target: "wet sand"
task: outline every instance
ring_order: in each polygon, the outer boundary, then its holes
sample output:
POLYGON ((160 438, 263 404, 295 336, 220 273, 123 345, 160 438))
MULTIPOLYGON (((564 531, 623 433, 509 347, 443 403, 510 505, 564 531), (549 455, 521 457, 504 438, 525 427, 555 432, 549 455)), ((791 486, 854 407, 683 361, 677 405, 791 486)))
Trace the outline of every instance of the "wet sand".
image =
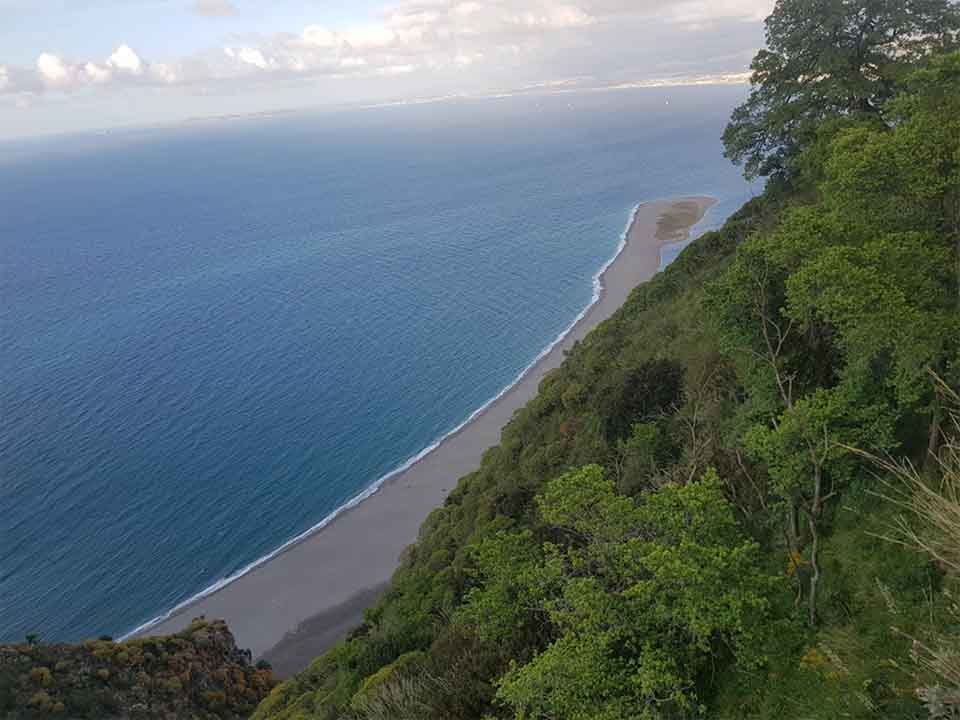
POLYGON ((645 203, 638 208, 622 251, 601 277, 602 295, 564 339, 527 372, 521 380, 481 414, 412 467, 388 480, 375 495, 337 517, 332 523, 217 592, 189 606, 143 634, 162 635, 179 631, 197 616, 226 619, 240 646, 272 662, 281 678, 294 673, 345 636, 347 632, 361 622, 364 610, 372 605, 398 565, 400 553, 417 538, 418 529, 429 513, 440 506, 461 477, 478 468, 484 451, 499 442, 501 429, 536 393, 544 374, 560 365, 571 346, 618 309, 637 285, 651 278, 660 269, 662 246, 682 241, 715 200, 706 196, 645 203))

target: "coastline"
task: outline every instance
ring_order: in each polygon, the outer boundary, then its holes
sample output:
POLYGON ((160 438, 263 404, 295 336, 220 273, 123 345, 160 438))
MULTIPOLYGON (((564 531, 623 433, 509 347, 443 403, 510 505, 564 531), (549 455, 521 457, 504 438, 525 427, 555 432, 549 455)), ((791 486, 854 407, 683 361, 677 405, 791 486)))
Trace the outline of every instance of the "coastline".
POLYGON ((595 274, 593 299, 572 324, 511 383, 450 433, 381 479, 312 528, 232 576, 222 580, 167 613, 123 636, 162 635, 179 631, 198 615, 227 619, 240 647, 249 647, 255 656, 271 660, 281 678, 302 668, 313 657, 330 647, 362 620, 363 610, 372 605, 396 568, 403 549, 416 540, 419 527, 433 509, 439 507, 461 477, 476 469, 485 450, 499 442, 500 431, 516 411, 535 395, 544 375, 561 364, 568 349, 621 306, 635 286, 651 278, 661 267, 661 248, 683 241, 716 200, 708 197, 692 197, 643 203, 635 209, 614 256, 595 274))

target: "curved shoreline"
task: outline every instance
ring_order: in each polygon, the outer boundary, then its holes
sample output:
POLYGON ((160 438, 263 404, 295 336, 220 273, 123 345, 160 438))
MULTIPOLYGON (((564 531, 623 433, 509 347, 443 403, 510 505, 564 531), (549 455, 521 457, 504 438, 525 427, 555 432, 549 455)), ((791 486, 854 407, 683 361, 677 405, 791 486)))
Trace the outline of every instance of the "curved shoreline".
MULTIPOLYGON (((560 364, 567 350, 619 307, 636 285, 650 278, 660 269, 661 247, 683 241, 716 200, 708 197, 692 197, 643 203, 634 208, 615 253, 593 276, 593 298, 572 323, 502 390, 452 430, 378 480, 321 521, 268 554, 123 636, 175 633, 198 614, 227 619, 241 647, 250 647, 255 656, 297 656, 285 664, 302 663, 309 658, 302 650, 321 634, 326 645, 336 641, 322 621, 324 613, 336 612, 335 625, 346 630, 361 619, 363 609, 372 603, 371 589, 385 585, 399 561, 400 552, 415 539, 420 525, 432 509, 439 507, 460 478, 477 467, 484 451, 498 442, 500 429, 536 392, 543 375, 560 364), (316 572, 317 561, 324 561, 324 572, 316 572)), ((310 650, 315 654, 326 648, 315 646, 310 650)))
POLYGON ((355 496, 331 512, 319 522, 285 542, 275 549, 228 576, 220 579, 208 587, 174 606, 169 610, 127 632, 119 637, 119 642, 145 633, 217 592, 322 530, 344 513, 376 494, 385 484, 409 470, 446 442, 464 430, 492 406, 515 388, 548 355, 571 333, 597 303, 602 299, 605 288, 603 282, 604 275, 623 253, 630 233, 636 221, 637 214, 644 205, 642 203, 634 207, 614 254, 592 277, 593 294, 589 303, 563 331, 550 343, 508 384, 450 431, 444 433, 419 452, 379 478, 355 496))

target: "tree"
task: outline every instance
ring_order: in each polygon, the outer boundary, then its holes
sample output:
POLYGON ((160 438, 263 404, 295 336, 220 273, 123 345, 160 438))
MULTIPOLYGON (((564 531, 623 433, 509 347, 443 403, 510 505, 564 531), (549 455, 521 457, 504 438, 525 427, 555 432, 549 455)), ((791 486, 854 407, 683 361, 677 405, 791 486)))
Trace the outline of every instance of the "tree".
POLYGON ((857 375, 865 377, 880 370, 880 378, 895 394, 897 402, 906 409, 916 405, 927 396, 931 396, 927 371, 940 366, 950 343, 959 330, 950 291, 952 277, 950 252, 936 237, 926 233, 907 232, 882 235, 860 246, 840 245, 828 248, 795 272, 788 281, 788 314, 800 323, 828 323, 835 330, 835 342, 843 354, 842 376, 849 379, 857 375))
MULTIPOLYGON (((836 360, 830 330, 812 322, 805 327, 787 312, 787 282, 800 266, 840 241, 840 230, 830 217, 813 207, 800 207, 786 213, 778 228, 769 234, 754 236, 741 245, 733 262, 720 279, 707 287, 705 302, 707 310, 718 328, 721 349, 735 361, 746 398, 739 409, 738 428, 741 436, 756 425, 764 425, 793 408, 798 399, 817 387, 834 381, 836 360)), ((784 537, 787 552, 791 558, 796 557, 800 548, 798 507, 793 496, 783 497, 785 514, 784 537)))
POLYGON ((800 151, 814 141, 819 123, 827 119, 856 114, 880 114, 885 102, 896 95, 905 71, 916 61, 932 52, 954 46, 960 26, 960 13, 949 0, 779 0, 766 23, 767 49, 761 50, 751 63, 753 88, 747 101, 735 110, 723 138, 727 156, 737 163, 743 163, 748 177, 792 174, 800 151))
POLYGON ((796 399, 812 388, 832 380, 833 370, 830 341, 821 328, 812 326, 802 329, 797 320, 787 312, 787 281, 800 267, 816 258, 825 250, 844 241, 842 227, 818 206, 795 208, 785 213, 778 227, 773 232, 752 236, 740 246, 732 263, 724 273, 706 288, 705 305, 719 332, 721 350, 735 360, 743 382, 750 396, 750 402, 745 409, 747 416, 768 418, 791 406, 796 399))
POLYGON ((613 462, 617 478, 617 486, 620 491, 631 495, 634 490, 653 487, 657 475, 667 455, 666 440, 660 426, 652 422, 634 424, 629 437, 617 442, 613 462))
POLYGON ((925 151, 918 157, 915 151, 912 177, 920 200, 940 205, 942 213, 941 233, 953 241, 954 251, 955 288, 958 312, 960 309, 960 51, 934 59, 927 67, 912 74, 908 83, 909 93, 898 99, 893 107, 904 125, 913 129, 912 137, 925 151), (926 167, 926 173, 919 171, 921 166, 926 167))
POLYGON ((615 442, 629 435, 634 424, 650 418, 678 401, 682 392, 684 376, 684 368, 674 361, 663 359, 654 359, 642 363, 636 367, 618 367, 617 372, 609 374, 609 379, 593 390, 592 405, 596 413, 604 421, 604 433, 609 442, 615 442))
POLYGON ((934 57, 905 79, 906 91, 888 104, 886 111, 892 127, 865 126, 842 129, 812 154, 821 158, 820 189, 822 208, 842 230, 843 245, 829 248, 790 278, 791 314, 799 319, 815 314, 835 328, 848 365, 886 367, 889 383, 896 388, 899 403, 905 407, 917 401, 931 417, 927 458, 934 458, 940 440, 943 415, 937 394, 929 392, 927 371, 947 375, 960 333, 960 118, 960 52, 934 57))
POLYGON ((929 231, 940 235, 948 245, 960 236, 960 52, 934 57, 920 70, 909 75, 904 83, 909 90, 887 104, 885 113, 892 126, 864 126, 842 130, 828 140, 824 149, 822 194, 828 210, 865 238, 883 232, 929 231))
POLYGON ((502 533, 480 544, 475 554, 483 583, 469 593, 459 619, 474 625, 483 637, 504 641, 514 629, 536 621, 519 619, 517 612, 547 620, 550 640, 528 663, 515 663, 499 683, 498 698, 515 709, 518 718, 561 717, 570 720, 631 720, 662 717, 665 712, 696 712, 698 675, 715 662, 729 661, 749 668, 761 662, 755 635, 767 606, 766 595, 774 581, 759 571, 757 545, 743 536, 715 472, 685 486, 669 485, 648 494, 639 502, 618 494, 599 466, 588 466, 551 482, 536 501, 543 520, 561 543, 545 543, 533 550, 529 533, 502 533))
POLYGON ((746 436, 746 445, 753 456, 765 463, 776 493, 805 514, 810 538, 810 564, 812 569, 807 597, 809 623, 815 626, 817 619, 817 594, 822 573, 819 560, 821 518, 828 501, 839 493, 852 476, 859 457, 850 447, 860 447, 883 453, 894 446, 893 416, 886 402, 876 400, 876 388, 860 387, 849 381, 829 390, 819 389, 794 403, 771 424, 756 424, 746 436))

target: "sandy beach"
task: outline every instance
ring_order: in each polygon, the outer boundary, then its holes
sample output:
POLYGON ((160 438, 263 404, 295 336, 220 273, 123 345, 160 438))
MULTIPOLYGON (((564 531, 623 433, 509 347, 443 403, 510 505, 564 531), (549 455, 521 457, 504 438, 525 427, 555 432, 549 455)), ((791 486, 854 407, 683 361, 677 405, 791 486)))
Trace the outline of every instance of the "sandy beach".
POLYGON ((634 287, 652 277, 661 266, 660 248, 683 240, 716 200, 706 197, 692 197, 646 203, 638 208, 622 251, 601 276, 602 290, 600 298, 563 339, 498 400, 412 467, 388 480, 375 495, 337 517, 332 523, 215 593, 200 600, 145 632, 150 635, 170 634, 184 628, 193 617, 225 618, 241 647, 249 648, 255 657, 268 659, 282 678, 303 668, 312 658, 329 648, 362 620, 363 611, 375 602, 397 566, 402 549, 415 541, 420 526, 430 512, 441 504, 460 478, 478 467, 485 450, 499 442, 501 428, 534 396, 545 373, 559 366, 568 350, 598 324, 612 315, 624 302, 634 287))

